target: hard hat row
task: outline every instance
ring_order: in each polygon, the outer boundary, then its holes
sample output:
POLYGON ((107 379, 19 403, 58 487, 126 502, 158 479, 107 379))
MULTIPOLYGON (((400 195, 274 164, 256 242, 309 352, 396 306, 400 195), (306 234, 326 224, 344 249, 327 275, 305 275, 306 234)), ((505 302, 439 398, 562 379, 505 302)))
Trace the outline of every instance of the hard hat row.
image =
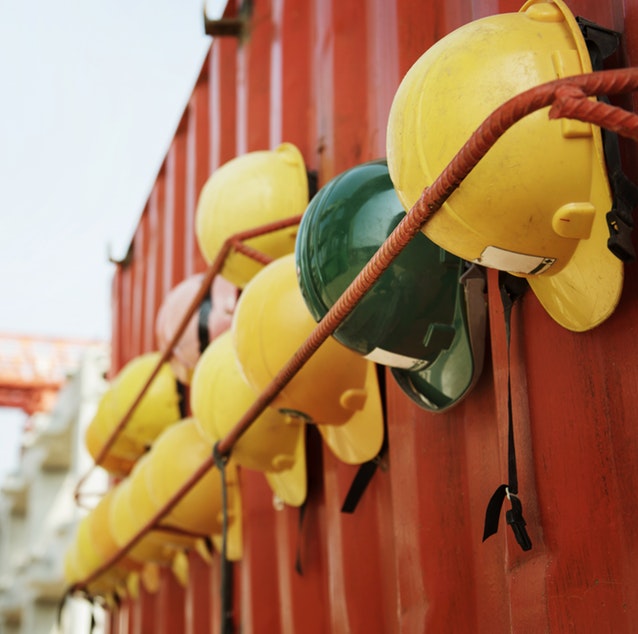
MULTIPOLYGON (((211 264, 230 235, 302 214, 300 227, 279 229, 245 241, 250 248, 262 254, 267 266, 238 250, 232 250, 204 300, 102 462, 102 467, 124 478, 82 522, 70 560, 69 583, 85 578, 146 524, 205 458, 305 340, 486 115, 515 94, 557 77, 591 71, 590 55, 577 23, 562 1, 529 0, 518 13, 495 15, 466 25, 439 41, 414 64, 397 91, 389 116, 387 158, 358 165, 327 182, 311 200, 307 172, 300 151, 291 143, 237 157, 216 170, 202 189, 195 218, 199 250, 211 264), (191 418, 182 419, 177 381, 189 386, 191 418)), ((568 330, 579 331, 595 328, 614 311, 622 286, 622 263, 607 248, 605 215, 613 205, 599 128, 575 121, 550 121, 542 110, 510 129, 413 240, 400 253, 365 296, 234 445, 228 468, 236 541, 230 550, 240 557, 241 505, 236 466, 263 471, 274 493, 286 503, 298 507, 306 497, 305 424, 316 425, 329 449, 342 461, 355 465, 375 458, 383 444, 383 409, 376 364, 388 366, 399 388, 422 409, 438 413, 456 405, 474 387, 483 365, 486 316, 484 266, 524 276, 549 315, 568 330)), ((129 551, 105 582, 110 589, 140 562, 168 563, 181 549, 194 547, 194 536, 219 536, 220 476, 214 469, 197 483, 163 521, 189 535, 152 532, 129 551)), ((157 365, 158 353, 137 357, 121 370, 103 397, 85 438, 90 453, 97 456, 157 365)), ((171 342, 186 306, 201 289, 202 275, 183 280, 166 298, 155 320, 158 346, 171 342)))

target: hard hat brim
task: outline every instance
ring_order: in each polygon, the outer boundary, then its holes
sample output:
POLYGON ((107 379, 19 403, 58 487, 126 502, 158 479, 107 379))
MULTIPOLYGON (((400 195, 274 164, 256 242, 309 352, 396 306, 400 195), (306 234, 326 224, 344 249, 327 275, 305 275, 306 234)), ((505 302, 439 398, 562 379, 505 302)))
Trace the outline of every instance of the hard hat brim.
POLYGON ((375 363, 367 362, 365 381, 366 400, 363 407, 359 410, 355 411, 348 421, 340 425, 316 424, 324 441, 336 457, 343 462, 349 464, 361 464, 375 458, 381 449, 384 434, 383 411, 375 363))
POLYGON ((580 241, 571 259, 561 271, 551 276, 543 275, 531 276, 527 278, 533 292, 545 310, 559 324, 570 331, 579 332, 590 330, 605 321, 614 311, 620 299, 624 277, 623 264, 606 246, 609 233, 604 214, 598 211, 595 216, 590 239, 580 241))
POLYGON ((307 495, 307 471, 305 441, 305 424, 300 424, 297 444, 294 453, 294 465, 289 469, 275 472, 271 471, 264 472, 267 481, 273 493, 285 503, 290 506, 297 507, 301 506, 305 500, 307 495))
POLYGON ((392 374, 403 392, 421 407, 431 412, 442 412, 454 406, 470 392, 482 372, 485 346, 486 314, 486 306, 484 296, 484 280, 481 274, 464 279, 458 286, 454 320, 456 333, 450 347, 444 351, 430 364, 422 370, 409 370, 392 368, 392 374))

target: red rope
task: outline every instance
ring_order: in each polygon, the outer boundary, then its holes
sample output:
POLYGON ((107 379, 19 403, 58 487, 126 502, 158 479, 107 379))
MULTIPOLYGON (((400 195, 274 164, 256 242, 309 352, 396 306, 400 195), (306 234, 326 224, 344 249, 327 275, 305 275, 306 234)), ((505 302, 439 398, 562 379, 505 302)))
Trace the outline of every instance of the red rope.
POLYGON ((234 250, 238 252, 243 254, 260 263, 266 265, 272 262, 273 258, 254 248, 237 239, 233 239, 232 243, 234 250))
POLYGON ((567 118, 572 118, 587 122, 594 123, 604 121, 604 128, 626 137, 638 139, 638 116, 634 113, 600 101, 591 101, 581 89, 572 85, 559 87, 556 92, 556 98, 549 112, 550 119, 567 118))

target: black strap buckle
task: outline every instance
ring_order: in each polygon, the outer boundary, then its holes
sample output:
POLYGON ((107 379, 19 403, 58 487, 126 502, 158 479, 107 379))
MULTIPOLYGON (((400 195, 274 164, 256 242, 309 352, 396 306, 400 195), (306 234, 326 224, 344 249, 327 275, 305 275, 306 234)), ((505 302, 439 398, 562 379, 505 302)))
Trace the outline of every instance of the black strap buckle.
POLYGON ((515 446, 511 387, 510 364, 511 314, 514 303, 523 295, 527 287, 527 281, 504 272, 499 272, 499 287, 503 307, 507 350, 507 399, 508 421, 508 484, 501 484, 491 496, 486 510, 484 526, 483 541, 497 532, 503 503, 506 498, 511 502, 511 509, 506 512, 506 522, 512 528, 516 541, 523 550, 527 551, 531 549, 532 543, 526 530, 526 524, 522 512, 522 504, 518 496, 518 481, 515 446))
POLYGON ((511 509, 506 512, 506 522, 511 527, 517 542, 524 552, 532 549, 532 543, 526 529, 526 522, 523 517, 522 510, 522 504, 520 500, 515 494, 511 493, 507 489, 507 496, 511 504, 511 509))
POLYGON ((607 245, 614 255, 623 261, 630 261, 636 259, 636 254, 631 238, 632 231, 634 226, 633 213, 638 201, 638 187, 631 181, 627 177, 622 170, 620 163, 620 154, 617 136, 607 131, 603 131, 605 154, 613 196, 613 202, 612 209, 607 213, 606 218, 610 234, 607 245))

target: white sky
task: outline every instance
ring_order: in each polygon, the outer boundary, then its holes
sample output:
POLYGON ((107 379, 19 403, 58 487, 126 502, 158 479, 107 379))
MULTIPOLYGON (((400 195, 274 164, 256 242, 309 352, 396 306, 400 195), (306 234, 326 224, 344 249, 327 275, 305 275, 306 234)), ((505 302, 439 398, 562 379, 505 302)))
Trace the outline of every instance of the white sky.
MULTIPOLYGON (((0 0, 0 332, 109 339, 110 333, 110 285, 113 269, 106 255, 123 256, 211 43, 203 31, 203 0, 0 0)), ((24 418, 23 414, 0 409, 0 477, 15 462, 17 432, 24 418)), ((225 2, 209 2, 209 14, 214 15, 225 2)))

